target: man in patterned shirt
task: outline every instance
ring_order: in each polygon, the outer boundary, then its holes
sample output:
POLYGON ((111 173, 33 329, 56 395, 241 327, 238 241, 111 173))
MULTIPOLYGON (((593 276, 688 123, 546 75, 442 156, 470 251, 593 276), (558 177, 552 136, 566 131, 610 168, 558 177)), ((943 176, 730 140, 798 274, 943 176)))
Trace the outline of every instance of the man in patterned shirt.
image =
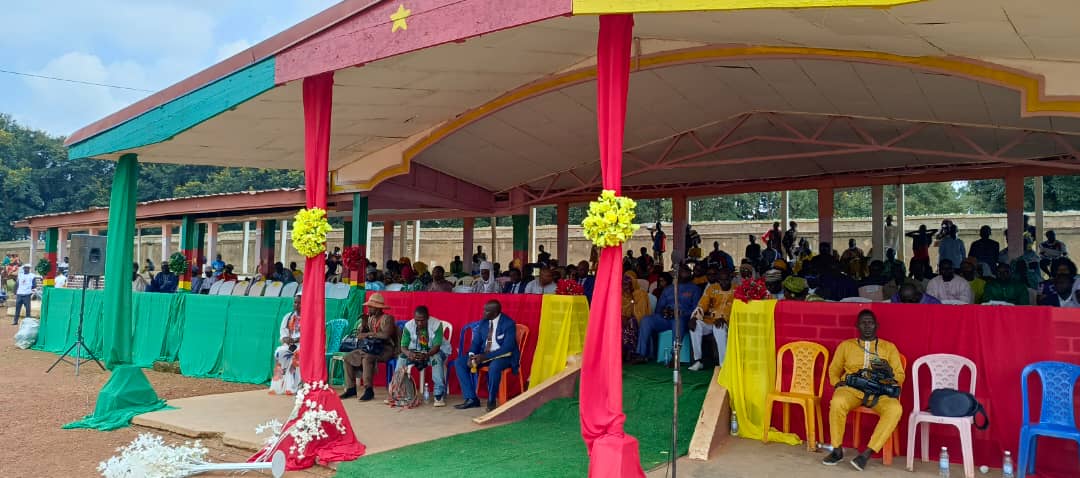
POLYGON ((689 326, 695 363, 690 366, 688 370, 697 371, 702 370, 702 340, 705 335, 712 335, 716 342, 719 365, 722 366, 726 352, 727 330, 729 317, 734 299, 731 274, 729 270, 710 265, 707 274, 710 284, 705 288, 697 307, 694 311, 689 326))

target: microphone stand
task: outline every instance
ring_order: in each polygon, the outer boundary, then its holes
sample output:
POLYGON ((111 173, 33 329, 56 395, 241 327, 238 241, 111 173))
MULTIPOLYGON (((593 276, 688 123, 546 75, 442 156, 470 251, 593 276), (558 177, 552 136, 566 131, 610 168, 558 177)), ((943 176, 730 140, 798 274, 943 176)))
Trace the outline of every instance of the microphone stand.
POLYGON ((682 329, 680 321, 679 292, 679 274, 683 260, 678 260, 673 257, 673 269, 675 273, 673 277, 674 307, 673 346, 672 344, 673 358, 673 404, 672 427, 672 437, 670 457, 671 471, 671 477, 675 478, 677 471, 677 455, 678 447, 677 443, 678 411, 678 402, 681 391, 681 357, 682 329))

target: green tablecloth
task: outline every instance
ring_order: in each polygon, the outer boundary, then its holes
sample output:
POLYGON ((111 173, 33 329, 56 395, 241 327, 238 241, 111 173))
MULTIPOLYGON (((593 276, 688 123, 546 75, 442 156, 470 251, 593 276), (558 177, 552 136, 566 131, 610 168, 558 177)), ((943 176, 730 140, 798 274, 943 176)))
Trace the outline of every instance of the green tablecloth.
MULTIPOLYGON (((215 296, 186 294, 135 293, 133 297, 131 338, 134 366, 149 367, 156 361, 179 361, 182 374, 190 376, 221 378, 225 380, 248 383, 264 383, 271 379, 273 368, 272 350, 278 345, 278 331, 282 317, 292 309, 292 298, 215 296)), ((43 297, 41 329, 34 349, 62 354, 76 338, 82 290, 47 288, 43 297)), ((86 294, 84 337, 89 348, 100 356, 103 334, 109 332, 102 330, 102 291, 88 290, 86 294)), ((353 289, 347 299, 327 299, 326 304, 326 320, 345 317, 353 326, 359 315, 364 293, 359 289, 353 289)))

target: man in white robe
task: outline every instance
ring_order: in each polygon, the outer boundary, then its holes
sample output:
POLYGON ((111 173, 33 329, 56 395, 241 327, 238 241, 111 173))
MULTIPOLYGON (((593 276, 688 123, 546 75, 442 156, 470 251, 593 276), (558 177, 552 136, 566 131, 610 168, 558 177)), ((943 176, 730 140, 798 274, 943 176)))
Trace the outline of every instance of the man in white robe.
POLYGON ((472 292, 477 293, 500 293, 501 289, 500 285, 496 277, 494 276, 492 263, 488 261, 485 261, 480 264, 480 277, 472 283, 472 292))
POLYGON ((275 350, 274 357, 276 365, 271 385, 271 393, 282 395, 292 395, 297 392, 301 383, 299 364, 300 322, 301 294, 297 293, 294 299, 294 310, 283 317, 280 328, 280 337, 281 345, 275 350))

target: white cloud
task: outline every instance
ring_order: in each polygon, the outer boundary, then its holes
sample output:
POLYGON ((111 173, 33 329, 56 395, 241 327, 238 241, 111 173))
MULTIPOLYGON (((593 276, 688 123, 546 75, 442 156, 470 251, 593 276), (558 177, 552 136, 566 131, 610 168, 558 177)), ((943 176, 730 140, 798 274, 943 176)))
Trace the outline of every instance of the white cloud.
MULTIPOLYGON (((23 80, 31 90, 34 101, 34 126, 56 134, 68 134, 84 124, 87 117, 100 118, 118 110, 149 93, 28 77, 23 80)), ((103 84, 113 84, 123 86, 146 84, 146 70, 136 62, 125 61, 107 65, 97 56, 80 52, 70 52, 51 60, 41 69, 33 74, 103 84)))
POLYGON ((221 61, 249 48, 252 46, 247 40, 242 39, 224 44, 219 47, 217 52, 216 61, 221 61))

